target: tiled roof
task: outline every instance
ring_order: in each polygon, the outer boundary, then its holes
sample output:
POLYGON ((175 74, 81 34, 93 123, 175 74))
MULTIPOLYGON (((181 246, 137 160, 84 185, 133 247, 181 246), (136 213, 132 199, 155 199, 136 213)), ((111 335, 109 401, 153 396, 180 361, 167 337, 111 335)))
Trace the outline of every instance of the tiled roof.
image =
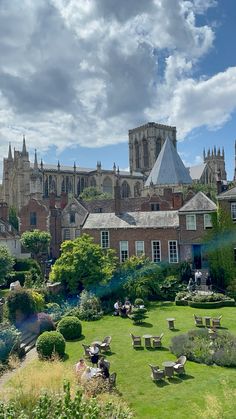
POLYGON ((146 182, 144 186, 150 186, 151 182, 155 185, 172 185, 191 184, 192 180, 189 173, 187 168, 185 167, 172 142, 169 138, 167 138, 156 161, 146 182))
POLYGON ((219 200, 230 199, 236 199, 236 186, 224 192, 217 196, 218 201, 219 200))
POLYGON ((82 229, 100 229, 123 228, 177 228, 179 225, 178 211, 154 211, 152 212, 131 212, 118 215, 114 213, 109 213, 89 214, 87 219, 82 229))
POLYGON ((180 212, 191 212, 195 211, 202 212, 216 211, 217 207, 215 203, 210 199, 202 192, 200 191, 183 206, 179 211, 180 212))

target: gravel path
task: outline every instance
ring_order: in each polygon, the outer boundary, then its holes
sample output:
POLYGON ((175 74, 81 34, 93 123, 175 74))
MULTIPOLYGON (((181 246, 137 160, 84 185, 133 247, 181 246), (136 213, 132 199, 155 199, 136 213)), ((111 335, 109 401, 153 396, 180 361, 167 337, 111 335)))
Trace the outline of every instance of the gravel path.
POLYGON ((9 371, 3 374, 0 378, 0 391, 5 384, 5 383, 13 377, 16 372, 25 367, 28 363, 37 358, 37 353, 35 347, 28 352, 19 367, 11 371, 9 371))

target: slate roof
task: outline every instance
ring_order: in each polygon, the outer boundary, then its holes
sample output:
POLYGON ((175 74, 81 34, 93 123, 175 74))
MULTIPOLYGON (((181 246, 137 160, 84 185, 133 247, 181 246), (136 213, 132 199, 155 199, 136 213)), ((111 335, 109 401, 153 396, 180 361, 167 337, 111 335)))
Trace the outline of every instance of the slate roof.
POLYGON ((200 191, 183 206, 179 211, 180 213, 183 212, 205 212, 216 211, 217 207, 215 203, 210 199, 202 192, 200 191))
POLYGON ((151 171, 145 184, 145 186, 149 186, 153 182, 154 185, 170 185, 191 184, 192 182, 188 169, 184 165, 173 144, 171 140, 167 136, 167 138, 155 163, 151 171))
POLYGON ((206 166, 206 163, 205 163, 198 165, 189 167, 189 172, 192 179, 193 180, 200 180, 201 177, 203 173, 206 166))
POLYGON ((236 199, 236 187, 234 187, 224 192, 217 196, 217 199, 222 200, 227 199, 231 200, 229 199, 236 199))
POLYGON ((124 229, 131 228, 176 228, 179 226, 179 222, 178 211, 158 211, 154 212, 128 212, 123 214, 117 215, 114 213, 107 213, 89 214, 87 219, 82 229, 111 229, 124 228, 124 229))

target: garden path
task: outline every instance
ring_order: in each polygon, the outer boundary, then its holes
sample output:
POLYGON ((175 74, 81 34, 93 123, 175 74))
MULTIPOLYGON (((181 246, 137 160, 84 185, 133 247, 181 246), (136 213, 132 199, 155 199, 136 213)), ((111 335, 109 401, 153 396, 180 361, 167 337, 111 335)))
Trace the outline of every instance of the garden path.
POLYGON ((20 364, 19 367, 16 368, 3 374, 0 378, 0 391, 6 383, 7 381, 11 379, 13 375, 21 369, 25 367, 26 365, 37 357, 37 353, 36 348, 33 348, 27 353, 24 359, 20 364))

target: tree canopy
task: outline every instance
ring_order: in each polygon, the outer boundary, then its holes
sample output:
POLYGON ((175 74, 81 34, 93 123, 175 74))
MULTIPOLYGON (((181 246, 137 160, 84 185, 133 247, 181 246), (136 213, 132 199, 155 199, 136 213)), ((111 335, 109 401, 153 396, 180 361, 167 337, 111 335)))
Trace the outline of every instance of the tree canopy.
POLYGON ((10 207, 9 210, 9 222, 18 232, 19 228, 19 223, 17 215, 17 211, 15 207, 10 207))
POLYGON ((49 233, 45 231, 41 231, 36 229, 32 231, 27 231, 22 234, 21 239, 21 243, 25 249, 29 251, 32 255, 39 263, 41 266, 41 258, 44 253, 48 253, 48 248, 50 243, 51 237, 50 233, 49 233))
POLYGON ((0 284, 3 284, 7 275, 11 272, 14 264, 14 259, 11 255, 7 247, 5 246, 0 246, 0 284))
POLYGON ((83 234, 82 236, 72 241, 70 240, 63 242, 61 248, 61 255, 57 260, 53 266, 50 275, 50 280, 54 282, 60 281, 66 286, 67 290, 73 293, 80 291, 83 288, 90 289, 96 284, 105 284, 110 280, 115 269, 117 259, 115 255, 115 251, 111 249, 103 250, 99 245, 94 243, 93 239, 90 235, 83 234))
POLYGON ((92 186, 84 189, 82 193, 80 194, 80 198, 86 201, 89 201, 98 199, 102 200, 103 199, 110 199, 113 197, 108 193, 104 192, 100 192, 96 187, 92 187, 92 186))

